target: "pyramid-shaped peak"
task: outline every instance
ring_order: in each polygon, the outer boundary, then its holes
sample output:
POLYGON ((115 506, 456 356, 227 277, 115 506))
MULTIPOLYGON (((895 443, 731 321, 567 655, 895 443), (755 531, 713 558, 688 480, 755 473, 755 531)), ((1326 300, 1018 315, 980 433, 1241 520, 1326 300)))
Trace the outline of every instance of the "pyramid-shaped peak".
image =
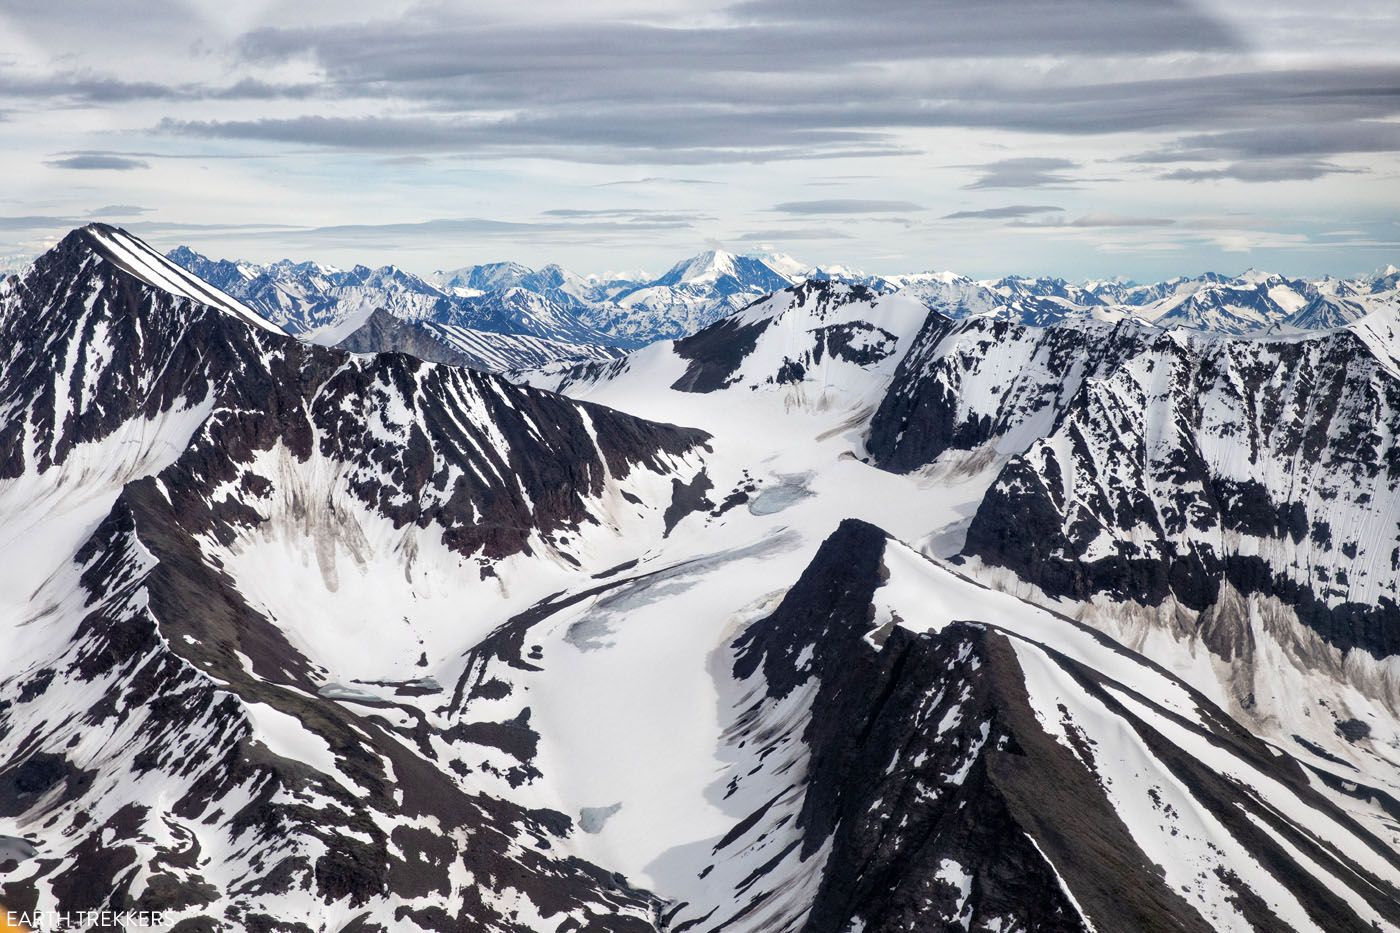
POLYGON ((695 283, 714 280, 724 275, 733 275, 735 265, 735 255, 722 250, 711 249, 679 262, 657 281, 663 284, 695 283))
POLYGON ((149 286, 179 297, 185 298, 230 314, 262 329, 281 334, 286 332, 240 302, 201 279, 164 256, 138 237, 121 228, 102 223, 91 223, 69 235, 81 237, 85 246, 98 256, 149 286))

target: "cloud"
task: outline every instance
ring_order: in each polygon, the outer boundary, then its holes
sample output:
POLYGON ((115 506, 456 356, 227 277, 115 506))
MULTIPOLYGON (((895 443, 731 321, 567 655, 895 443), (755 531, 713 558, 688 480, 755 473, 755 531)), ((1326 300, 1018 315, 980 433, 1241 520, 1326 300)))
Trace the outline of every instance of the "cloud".
POLYGON ((1039 214, 1063 211, 1063 208, 1054 206, 1012 205, 1001 207, 977 210, 967 210, 959 211, 945 215, 942 219, 949 220, 980 219, 1010 219, 1027 217, 1039 214))
POLYGON ((494 80, 508 73, 520 87, 535 88, 563 74, 583 86, 558 85, 559 94, 577 94, 611 71, 617 89, 648 95, 665 91, 697 72, 744 72, 756 75, 825 68, 837 71, 850 64, 925 61, 967 56, 969 48, 986 58, 1099 54, 1130 56, 1160 52, 1242 48, 1242 42, 1224 22, 1184 0, 1061 0, 1053 5, 1035 0, 1002 0, 994 5, 970 0, 873 0, 853 8, 844 3, 753 0, 702 17, 682 8, 668 20, 663 10, 648 18, 604 12, 590 17, 552 13, 494 20, 473 12, 455 16, 445 6, 427 7, 393 19, 355 21, 351 16, 333 25, 262 28, 243 36, 237 49, 247 61, 266 65, 308 57, 341 83, 466 79, 489 91, 498 87, 494 80), (636 84, 636 75, 652 75, 651 84, 636 84))
POLYGON ((1246 253, 1258 249, 1294 249, 1309 246, 1309 240, 1305 235, 1273 232, 1245 231, 1215 233, 1209 238, 1210 242, 1223 252, 1230 253, 1246 253))
POLYGON ((121 156, 97 154, 81 154, 47 161, 43 164, 56 168, 79 170, 132 170, 149 168, 149 163, 143 160, 121 156))
POLYGON ((638 186, 669 184, 676 185, 697 186, 716 185, 720 183, 713 181, 700 179, 658 176, 650 176, 645 178, 622 180, 600 183, 593 187, 638 186))
POLYGON ((911 202, 898 200, 850 199, 827 199, 817 200, 782 202, 770 209, 775 212, 801 215, 895 213, 922 211, 922 207, 911 202))
POLYGON ((971 189, 1000 188, 1057 188, 1062 189, 1078 187, 1074 178, 1064 171, 1079 168, 1077 163, 1061 158, 1039 157, 1016 157, 968 167, 976 169, 982 173, 982 177, 965 187, 971 189))
POLYGON ((72 217, 47 215, 21 215, 17 216, 0 216, 0 230, 9 231, 65 231, 72 227, 80 225, 83 221, 72 217))
MULTIPOLYGON (((316 96, 337 98, 337 113, 277 111, 212 118, 202 113, 169 114, 156 125, 158 132, 198 138, 272 142, 375 152, 442 151, 505 159, 522 153, 605 164, 701 164, 906 154, 913 151, 903 133, 947 127, 1080 136, 1150 131, 1180 134, 1179 147, 1212 133, 1285 131, 1324 135, 1366 120, 1380 125, 1400 113, 1400 65, 1243 70, 1239 55, 1204 65, 1194 72, 1124 63, 1138 49, 1234 50, 1224 29, 1209 30, 1223 45, 1190 45, 1133 29, 1122 35, 1112 58, 1087 69, 1083 42, 1062 32, 1071 27, 1107 37, 1075 16, 1155 22, 1161 5, 1182 23, 1201 15, 1178 5, 1067 0, 1051 5, 1009 1, 1010 8, 1040 8, 1027 22, 1006 22, 1000 4, 933 4, 959 14, 945 35, 909 23, 913 7, 872 12, 870 25, 851 25, 849 16, 826 6, 775 44, 772 22, 741 20, 720 26, 644 24, 606 20, 496 24, 457 20, 442 12, 330 27, 254 30, 239 43, 246 68, 313 63, 326 75, 316 96), (1017 46, 1046 59, 1063 58, 1067 66, 1053 71, 998 61, 1017 46), (975 23, 997 27, 995 39, 974 43, 975 23)), ((1080 167, 1069 160, 1030 155, 982 165, 974 188, 1069 187, 1092 181, 1066 174, 1080 167)), ((306 88, 249 85, 240 93, 306 97, 306 88)), ((759 7, 765 16, 779 17, 780 7, 759 7)))
POLYGON ((1233 163, 1221 168, 1197 169, 1184 168, 1162 173, 1159 177, 1165 180, 1189 181, 1232 180, 1253 183, 1261 183, 1285 181, 1311 181, 1325 176, 1339 174, 1362 174, 1365 170, 1347 168, 1331 162, 1316 160, 1284 160, 1278 161, 1243 162, 1233 163))
POLYGON ((1175 220, 1167 218, 1128 216, 1105 213, 1092 213, 1071 219, 1061 217, 1026 219, 1016 221, 1013 225, 1023 227, 1084 228, 1128 227, 1163 227, 1175 224, 1175 220))
POLYGON ((778 119, 762 134, 742 133, 742 137, 755 139, 759 145, 718 146, 715 142, 736 135, 729 131, 732 118, 722 114, 679 119, 675 113, 602 115, 593 117, 571 112, 543 112, 492 119, 426 116, 299 117, 225 121, 185 121, 166 118, 155 128, 161 133, 210 139, 240 139, 380 152, 409 151, 473 152, 479 156, 504 158, 524 151, 582 162, 626 165, 642 160, 680 164, 755 162, 798 159, 851 158, 904 154, 910 151, 892 143, 887 134, 838 126, 819 128, 785 125, 778 119))
POLYGON ((850 234, 829 228, 790 228, 786 229, 764 229, 749 231, 732 239, 738 242, 765 244, 765 248, 771 248, 774 243, 798 241, 845 240, 853 238, 850 234))
POLYGON ((706 215, 692 212, 626 208, 586 209, 556 208, 543 211, 542 216, 554 218, 571 219, 617 219, 629 221, 658 222, 678 222, 689 223, 706 218, 706 215))
POLYGON ((134 216, 149 213, 151 209, 133 205, 113 204, 104 206, 91 210, 88 216, 97 218, 110 217, 123 217, 134 216))
POLYGON ((15 99, 45 99, 66 106, 98 106, 147 101, 170 101, 303 99, 326 94, 328 89, 318 84, 277 85, 249 77, 226 85, 184 84, 165 84, 147 81, 132 81, 110 76, 85 73, 60 72, 42 77, 22 76, 11 73, 3 74, 2 95, 15 99))
MULTIPOLYGON (((1166 149, 1132 156, 1128 160, 1145 163, 1165 163, 1214 160, 1231 158, 1276 160, 1305 157, 1320 157, 1340 154, 1389 152, 1400 151, 1400 123, 1369 119, 1358 119, 1345 122, 1331 120, 1299 122, 1288 121, 1227 131, 1191 135, 1180 138, 1175 145, 1166 149)), ((1377 113, 1400 113, 1400 70, 1393 77, 1396 86, 1383 94, 1379 93, 1377 113)))
POLYGON ((674 220, 646 220, 626 221, 593 219, 578 221, 513 222, 485 218, 465 217, 394 223, 347 224, 309 228, 303 232, 308 236, 348 238, 389 235, 495 235, 530 237, 543 235, 576 234, 591 236, 612 233, 627 233, 685 229, 690 227, 689 222, 674 220))
MULTIPOLYGON (((159 125, 162 132, 206 138, 258 140, 376 151, 430 148, 502 157, 523 150, 579 161, 627 163, 643 155, 659 163, 692 164, 862 156, 904 152, 897 131, 945 126, 1013 126, 1038 121, 1049 131, 1101 131, 1075 126, 1105 109, 1091 89, 1074 83, 1046 92, 1043 69, 1002 65, 1007 58, 1133 57, 1160 53, 1242 49, 1240 37, 1219 18, 1184 0, 1002 0, 994 5, 970 0, 873 0, 854 12, 840 3, 751 0, 701 16, 683 7, 641 18, 604 9, 593 15, 459 13, 444 5, 423 5, 388 20, 348 15, 335 24, 258 28, 239 38, 234 51, 247 70, 312 65, 325 76, 321 95, 376 104, 366 113, 264 115, 256 119, 171 117, 159 125)), ((1141 99, 1163 96, 1161 88, 1142 87, 1118 108, 1123 113, 1158 113, 1141 99)), ((271 94, 302 92, 299 85, 259 89, 271 94)))

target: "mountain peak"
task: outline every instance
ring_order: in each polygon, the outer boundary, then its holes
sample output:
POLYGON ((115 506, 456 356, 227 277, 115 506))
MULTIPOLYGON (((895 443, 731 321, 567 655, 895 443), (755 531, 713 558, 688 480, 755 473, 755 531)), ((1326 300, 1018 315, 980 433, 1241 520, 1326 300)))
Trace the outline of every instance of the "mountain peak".
POLYGON ((658 284, 675 285, 684 283, 693 284, 714 281, 722 276, 734 274, 736 256, 723 250, 711 249, 679 262, 657 281, 658 284))
POLYGON ((745 254, 745 258, 757 260, 773 270, 794 280, 798 278, 811 266, 785 253, 765 250, 745 254))
POLYGON ((66 239, 79 236, 85 246, 101 258, 153 288, 221 310, 260 328, 281 334, 286 332, 243 304, 178 265, 126 230, 103 223, 91 223, 77 230, 66 239))

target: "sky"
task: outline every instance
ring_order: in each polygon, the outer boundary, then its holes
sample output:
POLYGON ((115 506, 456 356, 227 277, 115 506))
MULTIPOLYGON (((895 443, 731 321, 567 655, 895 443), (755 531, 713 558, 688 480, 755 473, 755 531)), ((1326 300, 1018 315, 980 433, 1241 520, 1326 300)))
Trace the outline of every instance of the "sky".
POLYGON ((653 272, 704 249, 785 252, 805 262, 889 273, 950 269, 980 277, 1014 273, 1146 279, 1256 267, 1301 276, 1360 274, 1400 260, 1400 4, 1390 0, 1228 0, 1195 4, 1177 0, 602 0, 424 3, 395 0, 0 0, 0 257, 32 256, 90 219, 123 225, 163 250, 184 243, 211 257, 399 265, 419 273, 505 259, 603 274, 653 272))

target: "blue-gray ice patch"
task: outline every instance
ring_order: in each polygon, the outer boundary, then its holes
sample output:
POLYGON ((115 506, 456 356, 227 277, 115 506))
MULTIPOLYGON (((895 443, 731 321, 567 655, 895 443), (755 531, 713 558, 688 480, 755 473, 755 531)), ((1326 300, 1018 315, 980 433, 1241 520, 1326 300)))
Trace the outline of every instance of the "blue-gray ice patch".
POLYGON ((17 862, 27 860, 37 854, 37 848, 27 840, 17 837, 0 835, 0 863, 13 860, 17 862))
POLYGON ((778 475, 779 484, 765 487, 747 504, 748 511, 756 517, 780 513, 803 499, 814 495, 808 486, 814 475, 810 473, 778 475))
POLYGON ((580 808, 579 817, 579 827, 584 833, 595 834, 601 831, 609 818, 621 809, 622 803, 618 802, 608 806, 580 808))

